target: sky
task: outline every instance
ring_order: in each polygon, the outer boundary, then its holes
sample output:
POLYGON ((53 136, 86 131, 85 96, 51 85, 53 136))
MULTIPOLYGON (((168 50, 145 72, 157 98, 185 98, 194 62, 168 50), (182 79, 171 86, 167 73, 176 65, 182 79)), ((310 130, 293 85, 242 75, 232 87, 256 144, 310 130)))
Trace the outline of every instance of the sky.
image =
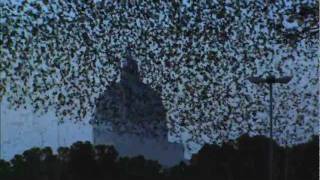
MULTIPOLYGON (((85 126, 68 124, 62 125, 59 130, 56 122, 56 118, 50 111, 48 115, 42 117, 38 117, 29 111, 19 110, 15 112, 7 109, 6 105, 3 105, 2 110, 2 116, 4 120, 3 131, 2 131, 4 146, 2 149, 7 149, 4 153, 9 155, 4 155, 7 157, 15 153, 20 152, 25 148, 35 145, 49 145, 56 146, 60 143, 66 142, 67 145, 76 140, 88 140, 92 139, 90 126, 84 125, 85 126), (59 133, 57 132, 61 132, 60 136, 66 137, 66 141, 57 137, 59 133), (46 142, 42 140, 46 138, 46 142)), ((305 57, 301 60, 289 60, 284 63, 283 64, 289 68, 283 68, 289 76, 294 73, 299 75, 294 76, 293 80, 288 85, 288 89, 298 94, 305 93, 306 90, 312 94, 316 93, 317 89, 313 86, 308 86, 310 77, 313 78, 317 75, 317 62, 313 59, 304 59, 305 57)), ((257 62, 256 66, 258 70, 257 74, 262 74, 271 67, 273 68, 280 64, 282 65, 282 55, 273 57, 275 63, 271 66, 264 65, 257 62)), ((294 29, 298 25, 296 21, 291 22, 285 21, 282 22, 287 29, 294 29)), ((244 81, 244 85, 248 87, 252 87, 250 90, 254 93, 262 89, 249 83, 244 81)), ((268 115, 265 111, 257 115, 262 119, 267 121, 268 115)), ((186 98, 183 92, 176 96, 174 100, 177 101, 186 98)), ((275 95, 278 95, 282 93, 281 86, 277 86, 275 89, 275 95)), ((286 114, 293 119, 297 117, 293 111, 286 114)), ((187 107, 181 105, 174 108, 175 112, 180 113, 177 109, 182 109, 187 107)), ((185 133, 182 137, 183 141, 187 141, 189 137, 188 133, 185 133)), ((300 107, 307 107, 310 102, 307 101, 302 103, 300 107)), ((301 42, 301 48, 306 48, 306 42, 301 42)), ((296 134, 304 134, 303 130, 298 129, 296 134)), ((193 145, 195 151, 202 146, 197 145, 193 145)), ((277 109, 280 102, 275 102, 275 108, 277 109)), ((293 56, 297 57, 299 56, 297 52, 293 56)), ((284 100, 281 96, 278 101, 284 100)), ((186 87, 179 86, 182 90, 186 87)), ((206 141, 206 135, 202 138, 206 141)), ((198 74, 199 79, 203 78, 198 74)), ((287 6, 291 6, 289 2, 287 6)), ((237 104, 235 100, 235 107, 237 104)), ((312 127, 316 129, 319 127, 312 127)), ((236 138, 237 134, 234 135, 236 138)))
POLYGON ((65 146, 69 146, 73 143, 77 141, 88 141, 92 142, 92 128, 86 121, 78 123, 74 123, 70 121, 66 121, 61 124, 58 123, 58 119, 55 115, 53 111, 47 113, 42 115, 32 112, 30 106, 25 109, 21 108, 16 110, 9 107, 7 102, 3 101, 1 104, 1 110, 0 108, 1 116, 1 158, 9 160, 15 155, 23 152, 27 149, 34 147, 43 147, 50 146, 55 151, 58 147, 65 146))

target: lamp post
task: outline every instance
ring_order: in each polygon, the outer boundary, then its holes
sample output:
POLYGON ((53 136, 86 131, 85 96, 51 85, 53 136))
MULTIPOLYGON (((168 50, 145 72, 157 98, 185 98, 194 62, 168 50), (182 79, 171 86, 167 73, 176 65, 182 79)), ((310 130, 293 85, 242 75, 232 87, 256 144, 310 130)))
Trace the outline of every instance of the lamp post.
POLYGON ((1 108, 2 102, 2 96, 0 96, 0 160, 2 157, 2 152, 3 148, 2 139, 2 118, 1 120, 2 116, 1 118, 2 114, 2 106, 1 108))
POLYGON ((0 96, 0 160, 2 157, 2 151, 3 147, 2 140, 2 118, 1 120, 2 116, 1 118, 2 112, 2 106, 1 108, 2 100, 2 96, 0 96))
POLYGON ((272 142, 273 138, 273 84, 278 83, 283 84, 287 84, 292 78, 292 76, 285 76, 278 78, 272 75, 269 75, 269 76, 265 78, 257 77, 252 77, 248 78, 249 81, 256 84, 268 84, 269 88, 270 103, 269 108, 269 113, 270 119, 269 123, 270 127, 269 131, 270 135, 269 146, 269 180, 271 180, 273 179, 272 174, 273 166, 272 168, 273 154, 273 146, 272 142))

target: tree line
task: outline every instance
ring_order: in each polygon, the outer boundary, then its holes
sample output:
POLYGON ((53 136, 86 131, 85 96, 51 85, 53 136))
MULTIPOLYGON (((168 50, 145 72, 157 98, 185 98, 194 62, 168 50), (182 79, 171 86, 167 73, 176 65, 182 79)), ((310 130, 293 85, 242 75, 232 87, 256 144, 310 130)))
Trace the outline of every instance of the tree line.
MULTIPOLYGON (((40 148, 32 148, 20 154, 14 156, 10 161, 0 160, 0 179, 5 180, 108 180, 113 179, 117 180, 138 178, 136 179, 146 179, 163 180, 170 179, 179 180, 204 179, 227 180, 245 180, 267 179, 268 165, 267 160, 269 139, 263 136, 250 137, 245 135, 240 137, 233 143, 227 143, 220 146, 206 144, 198 153, 193 155, 190 161, 183 162, 173 167, 163 167, 156 161, 146 159, 142 156, 132 157, 119 157, 118 153, 113 146, 103 145, 93 145, 89 142, 77 142, 69 147, 60 147, 55 155, 50 147, 40 148)), ((274 142, 274 157, 273 165, 274 179, 279 180, 315 180, 319 178, 319 158, 318 154, 319 150, 319 136, 314 136, 309 142, 289 147, 281 147, 274 142)))

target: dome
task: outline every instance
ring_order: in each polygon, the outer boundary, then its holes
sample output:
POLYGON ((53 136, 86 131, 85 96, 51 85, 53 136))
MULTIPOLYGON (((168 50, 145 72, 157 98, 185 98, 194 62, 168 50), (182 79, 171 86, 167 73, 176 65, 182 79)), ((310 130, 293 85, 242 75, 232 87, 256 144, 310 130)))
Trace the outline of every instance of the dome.
POLYGON ((140 81, 137 62, 133 60, 130 54, 129 54, 121 69, 121 79, 119 83, 114 83, 108 87, 102 95, 98 99, 96 103, 96 109, 94 115, 95 122, 100 124, 102 123, 111 124, 112 130, 118 133, 132 133, 145 136, 163 136, 167 137, 166 118, 166 111, 162 103, 161 95, 147 85, 140 81))

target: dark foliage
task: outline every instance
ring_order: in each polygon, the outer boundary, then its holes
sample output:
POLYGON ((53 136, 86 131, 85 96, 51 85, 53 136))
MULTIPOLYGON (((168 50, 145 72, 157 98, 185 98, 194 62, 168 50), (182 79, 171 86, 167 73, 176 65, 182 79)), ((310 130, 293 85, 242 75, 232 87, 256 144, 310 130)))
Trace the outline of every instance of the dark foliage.
MULTIPOLYGON (((262 180, 267 179, 268 165, 268 149, 269 139, 262 136, 253 137, 243 136, 238 139, 237 143, 223 144, 221 147, 216 145, 206 145, 196 154, 192 158, 188 164, 181 162, 180 164, 170 168, 164 168, 158 162, 144 159, 143 155, 131 158, 125 157, 118 157, 118 153, 113 146, 108 146, 102 145, 94 146, 87 142, 78 142, 74 144, 69 148, 63 147, 59 148, 58 154, 54 154, 50 148, 33 148, 24 152, 22 155, 17 155, 9 162, 0 159, 0 179, 3 180, 108 180, 112 179, 117 180, 138 179, 142 180, 146 179, 158 180, 162 179, 183 180, 204 179, 227 180, 254 180, 258 179, 262 180)), ((281 147, 274 142, 274 159, 273 164, 274 179, 279 180, 315 180, 319 178, 319 158, 318 154, 319 150, 319 136, 314 136, 312 140, 304 144, 297 145, 292 147, 281 147)))

